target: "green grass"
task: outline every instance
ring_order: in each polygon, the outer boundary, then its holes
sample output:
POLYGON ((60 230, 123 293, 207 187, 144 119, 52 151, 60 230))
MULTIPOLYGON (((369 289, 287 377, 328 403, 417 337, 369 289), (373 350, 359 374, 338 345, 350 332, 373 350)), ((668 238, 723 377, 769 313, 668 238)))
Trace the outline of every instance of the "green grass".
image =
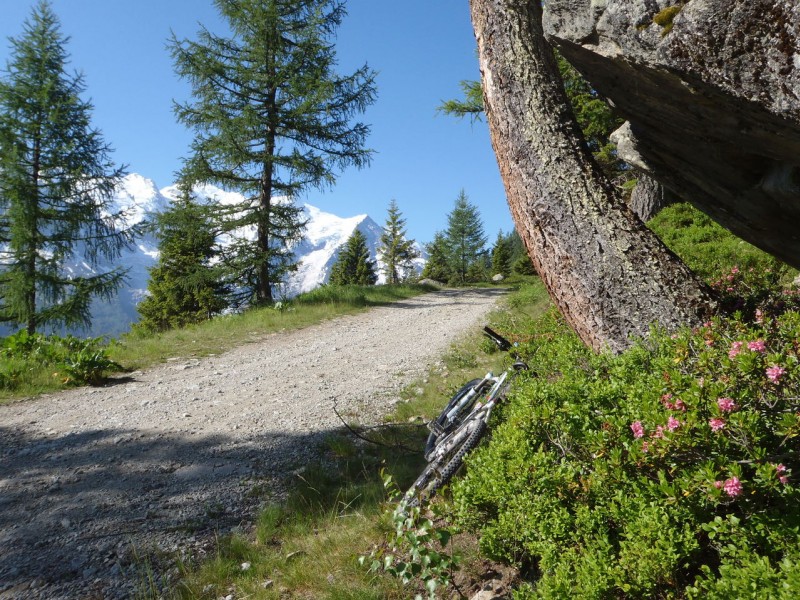
POLYGON ((698 276, 707 281, 719 276, 722 271, 736 265, 743 270, 751 268, 758 270, 769 268, 776 262, 771 256, 739 238, 715 222, 709 217, 688 203, 681 203, 669 206, 661 211, 647 224, 669 248, 679 256, 698 276))
MULTIPOLYGON (((224 597, 229 594, 254 599, 300 598, 405 600, 424 590, 404 586, 390 575, 369 573, 358 564, 358 557, 383 544, 392 525, 386 511, 386 496, 380 472, 390 475, 402 489, 411 483, 423 465, 421 450, 428 432, 423 422, 439 414, 449 395, 465 381, 484 375, 487 370, 502 368, 508 356, 489 349, 477 328, 453 346, 427 376, 407 387, 395 413, 387 416, 385 426, 363 432, 373 443, 357 439, 347 432, 334 433, 325 442, 319 463, 309 465, 290 482, 291 494, 285 502, 266 507, 259 517, 254 531, 247 535, 235 535, 220 539, 215 556, 195 564, 182 564, 182 580, 164 593, 168 597, 184 599, 224 597)), ((530 278, 510 293, 505 306, 488 317, 489 324, 504 334, 514 330, 516 324, 537 318, 550 303, 539 279, 530 278)), ((475 542, 471 536, 455 536, 453 544, 463 556, 463 572, 483 573, 475 542)), ((154 597, 152 591, 141 596, 154 597)))

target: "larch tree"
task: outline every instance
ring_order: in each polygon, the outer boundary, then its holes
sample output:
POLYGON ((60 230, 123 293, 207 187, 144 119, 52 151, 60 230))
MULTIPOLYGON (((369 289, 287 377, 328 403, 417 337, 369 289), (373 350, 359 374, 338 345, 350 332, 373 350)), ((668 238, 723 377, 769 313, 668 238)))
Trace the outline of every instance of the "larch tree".
POLYGON ((468 279, 468 272, 470 268, 484 252, 487 241, 479 212, 476 206, 470 203, 465 191, 461 190, 455 202, 454 209, 447 215, 448 225, 445 234, 447 253, 452 278, 457 283, 464 284, 468 279))
POLYGON ((359 229, 355 230, 341 250, 337 260, 332 269, 329 283, 333 285, 373 285, 377 282, 376 263, 371 259, 365 235, 359 229))
POLYGON ((229 287, 224 284, 220 266, 214 262, 219 253, 217 235, 208 206, 198 203, 193 196, 188 184, 182 182, 180 186, 180 196, 164 211, 155 216, 153 226, 159 241, 159 258, 157 264, 149 270, 148 296, 138 304, 137 309, 142 317, 136 326, 148 331, 162 331, 200 322, 221 313, 228 305, 229 287))
POLYGON ((714 305, 708 289, 658 240, 626 206, 619 193, 591 155, 568 102, 552 48, 546 40, 542 28, 542 4, 523 0, 470 0, 471 15, 477 41, 486 116, 492 142, 514 221, 532 260, 556 305, 584 342, 596 350, 620 351, 630 346, 634 338, 646 337, 653 322, 668 328, 700 322, 714 305))
POLYGON ((215 4, 231 31, 230 37, 219 36, 202 27, 196 41, 172 39, 171 49, 177 73, 191 84, 194 102, 176 104, 176 117, 196 133, 184 171, 196 182, 210 183, 244 194, 244 203, 222 207, 219 219, 223 231, 235 239, 224 259, 236 277, 242 300, 255 305, 272 302, 272 290, 295 266, 290 246, 301 238, 304 225, 301 209, 293 203, 299 194, 310 187, 322 188, 334 184, 338 170, 351 166, 362 167, 369 163, 371 151, 364 146, 370 127, 353 119, 375 100, 375 75, 366 65, 349 75, 336 74, 335 33, 346 13, 342 0, 215 0, 215 4))
POLYGON ((448 263, 447 242, 444 232, 436 232, 433 240, 425 245, 428 258, 421 274, 422 279, 431 279, 438 282, 446 283, 450 278, 450 267, 448 263))
POLYGON ((500 274, 506 277, 512 273, 513 259, 513 250, 512 246, 513 242, 510 235, 506 236, 500 230, 492 249, 491 262, 492 260, 492 275, 500 274))
POLYGON ((397 206, 397 202, 393 198, 389 206, 387 220, 380 238, 380 245, 377 251, 380 253, 387 284, 398 284, 410 268, 413 260, 419 255, 414 247, 414 240, 406 238, 406 222, 397 206))
POLYGON ((61 34, 60 22, 47 1, 41 1, 34 7, 20 37, 11 40, 11 56, 0 81, 0 320, 22 326, 31 334, 45 326, 89 327, 91 320, 90 308, 93 298, 110 299, 124 281, 125 269, 104 267, 102 263, 113 261, 134 238, 137 231, 125 226, 124 215, 112 208, 115 189, 124 173, 124 168, 115 166, 110 157, 112 151, 91 123, 92 104, 80 96, 86 91, 82 75, 68 72, 67 37, 61 34), (65 262, 79 257, 92 268, 86 276, 68 272, 65 262))

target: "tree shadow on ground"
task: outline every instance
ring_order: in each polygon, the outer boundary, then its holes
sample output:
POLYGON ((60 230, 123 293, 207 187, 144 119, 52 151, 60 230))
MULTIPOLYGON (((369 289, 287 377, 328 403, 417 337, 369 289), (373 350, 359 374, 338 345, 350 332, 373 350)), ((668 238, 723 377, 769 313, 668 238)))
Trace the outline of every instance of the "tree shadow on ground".
POLYGON ((168 552, 230 532, 250 522, 259 505, 286 499, 286 475, 318 460, 324 440, 339 430, 327 430, 298 435, 267 433, 243 439, 224 435, 161 434, 119 429, 98 429, 56 436, 0 428, 0 597, 26 597, 34 590, 45 597, 88 597, 90 589, 99 597, 128 597, 138 549, 168 552))

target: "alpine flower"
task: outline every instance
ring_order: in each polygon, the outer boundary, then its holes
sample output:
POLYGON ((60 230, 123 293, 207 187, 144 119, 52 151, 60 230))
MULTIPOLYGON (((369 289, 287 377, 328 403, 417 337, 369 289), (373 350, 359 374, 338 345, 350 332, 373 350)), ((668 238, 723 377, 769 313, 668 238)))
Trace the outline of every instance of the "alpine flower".
POLYGON ((738 496, 742 493, 743 489, 742 484, 738 478, 734 476, 724 482, 723 489, 730 497, 734 498, 738 496))
POLYGON ((771 366, 766 369, 766 374, 769 380, 774 383, 777 383, 780 379, 786 372, 784 368, 776 365, 771 366))
POLYGON ((725 420, 718 418, 713 418, 709 420, 709 425, 712 431, 717 432, 725 427, 725 420))
POLYGON ((748 342, 747 346, 749 350, 756 352, 762 353, 766 352, 766 345, 763 340, 759 339, 759 340, 748 342))
POLYGON ((730 398, 726 397, 718 398, 717 403, 720 410, 724 412, 731 412, 737 408, 737 406, 734 400, 730 398))
POLYGON ((680 427, 681 426, 681 422, 673 417, 671 416, 670 416, 667 423, 667 427, 670 431, 674 431, 680 427))
POLYGON ((733 359, 739 354, 740 354, 745 343, 741 341, 736 341, 732 343, 731 348, 728 354, 729 358, 733 359))
POLYGON ((633 433, 634 438, 640 438, 644 436, 644 429, 640 421, 635 421, 630 426, 633 433))

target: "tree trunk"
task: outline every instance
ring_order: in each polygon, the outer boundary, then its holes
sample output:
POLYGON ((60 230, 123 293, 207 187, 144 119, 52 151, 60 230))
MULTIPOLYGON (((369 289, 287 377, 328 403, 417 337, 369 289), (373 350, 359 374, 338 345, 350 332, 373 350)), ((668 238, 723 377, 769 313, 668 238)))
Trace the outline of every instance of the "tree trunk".
POLYGON ((648 221, 664 208, 676 201, 675 195, 650 176, 640 171, 637 177, 638 181, 631 194, 630 200, 628 204, 635 214, 644 222, 648 221))
POLYGON ((472 21, 477 39, 486 111, 492 142, 506 190, 508 202, 519 233, 534 264, 559 309, 584 342, 597 351, 608 349, 618 353, 631 345, 633 338, 647 336, 654 321, 669 329, 701 321, 714 305, 707 288, 636 218, 595 163, 583 141, 564 92, 551 48, 544 38, 541 22, 542 10, 540 3, 526 0, 471 0, 472 21))

